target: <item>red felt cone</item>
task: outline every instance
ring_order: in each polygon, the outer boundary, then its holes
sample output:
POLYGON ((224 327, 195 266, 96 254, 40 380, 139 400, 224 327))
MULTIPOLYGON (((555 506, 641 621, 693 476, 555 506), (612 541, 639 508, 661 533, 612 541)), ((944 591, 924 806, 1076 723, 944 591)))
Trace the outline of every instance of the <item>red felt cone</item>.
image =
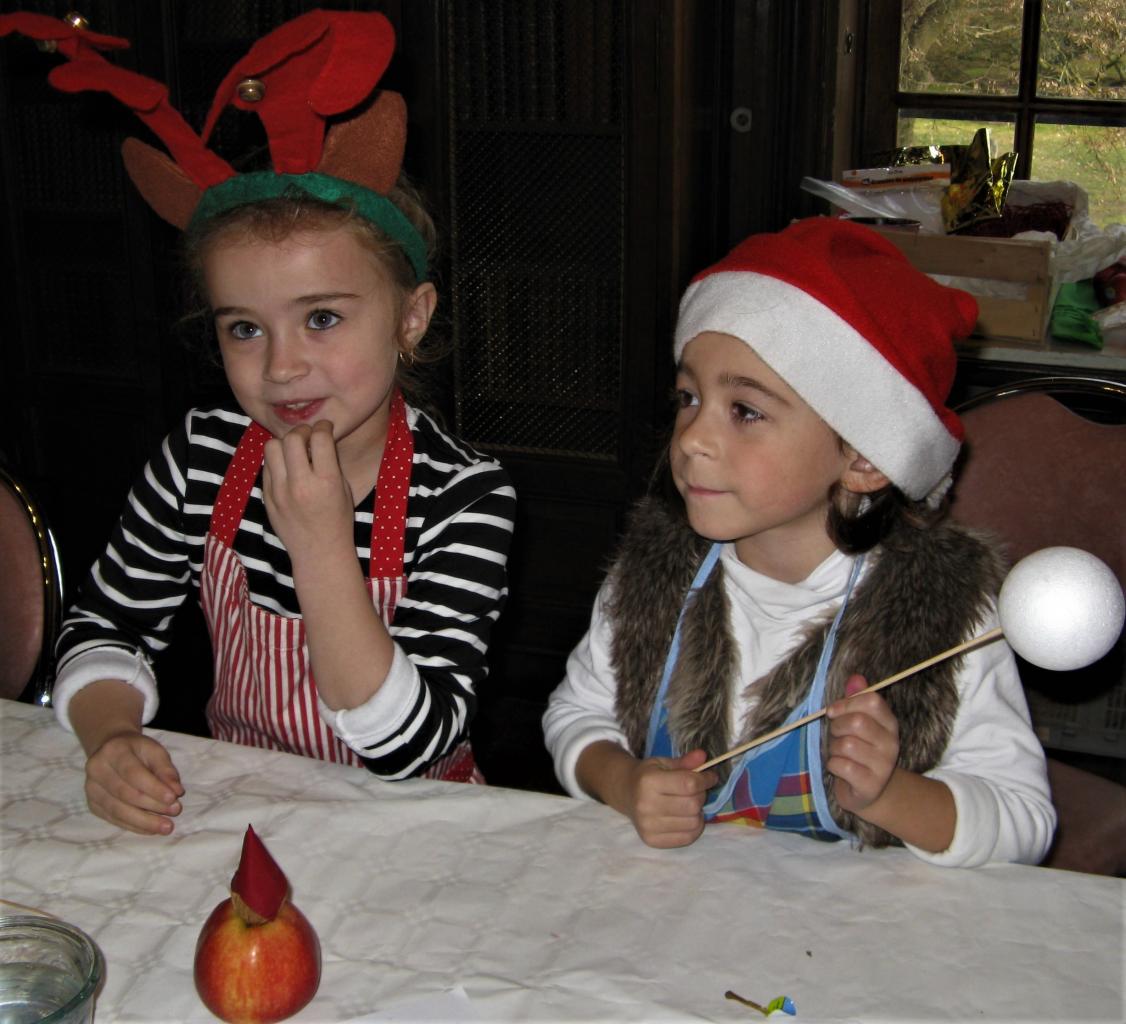
POLYGON ((276 915, 281 904, 288 894, 288 882, 285 875, 252 828, 248 824, 239 865, 231 882, 231 892, 236 895, 255 913, 268 920, 272 920, 276 915))

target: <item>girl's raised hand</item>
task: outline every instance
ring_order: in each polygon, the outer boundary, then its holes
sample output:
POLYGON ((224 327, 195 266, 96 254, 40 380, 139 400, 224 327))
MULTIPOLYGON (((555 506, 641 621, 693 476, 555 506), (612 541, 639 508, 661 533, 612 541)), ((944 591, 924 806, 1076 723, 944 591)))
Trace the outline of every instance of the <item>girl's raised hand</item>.
POLYGON ((113 824, 139 834, 170 834, 173 830, 172 818, 181 812, 184 787, 168 753, 161 744, 139 732, 128 731, 110 737, 88 758, 86 766, 86 794, 89 807, 94 814, 113 824))
MULTIPOLYGON (((829 758, 825 767, 836 779, 834 790, 838 803, 843 809, 856 813, 864 811, 884 793, 895 769, 899 753, 898 722, 884 698, 877 692, 835 702, 825 713, 829 721, 829 758)), ((869 685, 862 675, 854 675, 846 683, 846 698, 858 693, 869 685)))
POLYGON ((272 438, 265 445, 263 476, 263 494, 269 519, 292 559, 299 555, 317 558, 341 544, 351 552, 354 504, 350 486, 341 470, 330 421, 320 420, 312 427, 303 424, 295 427, 282 438, 272 438))

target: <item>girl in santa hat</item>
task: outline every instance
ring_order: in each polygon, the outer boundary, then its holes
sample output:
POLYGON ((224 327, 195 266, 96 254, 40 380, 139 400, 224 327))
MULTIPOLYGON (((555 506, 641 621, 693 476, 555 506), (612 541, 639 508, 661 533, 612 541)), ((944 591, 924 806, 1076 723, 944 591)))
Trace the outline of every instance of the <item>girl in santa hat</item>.
POLYGON ((941 519, 942 500, 963 433, 957 416, 944 406, 956 367, 953 339, 968 335, 977 317, 975 300, 916 271, 894 245, 864 226, 815 217, 773 234, 753 236, 694 279, 683 297, 675 336, 677 414, 666 466, 674 491, 641 501, 594 607, 589 633, 573 651, 543 720, 561 783, 572 795, 601 800, 628 816, 645 843, 670 848, 695 842, 708 821, 736 821, 868 846, 900 844, 935 864, 969 866, 992 861, 1039 862, 1049 847, 1055 824, 1041 745, 1035 737, 1011 649, 1000 641, 934 666, 895 688, 854 696, 868 685, 997 625, 994 599, 1005 569, 987 539, 941 519), (827 705, 827 716, 701 772, 706 760, 827 705))

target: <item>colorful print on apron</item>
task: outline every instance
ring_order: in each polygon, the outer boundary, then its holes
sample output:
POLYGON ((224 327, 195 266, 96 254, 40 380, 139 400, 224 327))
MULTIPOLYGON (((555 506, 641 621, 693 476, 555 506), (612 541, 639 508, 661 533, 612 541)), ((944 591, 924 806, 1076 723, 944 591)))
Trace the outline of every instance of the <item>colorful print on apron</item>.
MULTIPOLYGON (((242 436, 226 472, 212 514, 201 576, 201 603, 211 637, 214 661, 214 691, 206 709, 209 726, 214 738, 259 747, 296 753, 332 762, 362 765, 362 758, 338 738, 320 716, 302 620, 272 613, 251 602, 245 571, 232 546, 263 462, 264 448, 271 434, 253 420, 242 436)), ((390 626, 398 600, 405 594, 404 546, 413 446, 402 395, 396 390, 391 404, 387 437, 379 469, 371 535, 369 571, 364 581, 384 624, 390 626)), ((425 777, 467 782, 483 782, 467 740, 426 770, 425 777)))
MULTIPOLYGON (((746 752, 734 760, 727 780, 710 792, 703 810, 706 822, 735 822, 798 833, 830 842, 849 836, 832 818, 824 788, 821 752, 821 719, 746 752)), ((667 689, 679 655, 682 624, 687 604, 712 573, 721 554, 722 544, 714 544, 701 564, 685 598, 664 667, 662 678, 650 717, 645 756, 679 757, 668 730, 667 689)), ((822 648, 816 671, 805 699, 787 715, 786 724, 822 708, 826 681, 840 621, 864 561, 862 556, 855 560, 846 592, 822 648)))

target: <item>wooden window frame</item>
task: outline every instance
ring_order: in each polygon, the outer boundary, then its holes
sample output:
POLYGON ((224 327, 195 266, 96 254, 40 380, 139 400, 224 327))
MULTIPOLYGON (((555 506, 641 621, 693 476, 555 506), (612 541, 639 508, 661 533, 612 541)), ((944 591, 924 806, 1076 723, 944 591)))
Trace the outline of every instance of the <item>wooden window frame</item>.
POLYGON ((1100 125, 1122 125, 1123 102, 1115 100, 1080 100, 1036 95, 1042 0, 1024 0, 1019 90, 1012 96, 989 96, 902 92, 899 87, 901 0, 861 0, 860 16, 862 49, 858 72, 853 157, 853 166, 876 166, 882 162, 881 157, 895 149, 898 113, 906 109, 926 116, 971 117, 983 120, 1013 120, 1015 128, 1016 178, 1029 179, 1034 153, 1034 135, 1037 122, 1100 125))

